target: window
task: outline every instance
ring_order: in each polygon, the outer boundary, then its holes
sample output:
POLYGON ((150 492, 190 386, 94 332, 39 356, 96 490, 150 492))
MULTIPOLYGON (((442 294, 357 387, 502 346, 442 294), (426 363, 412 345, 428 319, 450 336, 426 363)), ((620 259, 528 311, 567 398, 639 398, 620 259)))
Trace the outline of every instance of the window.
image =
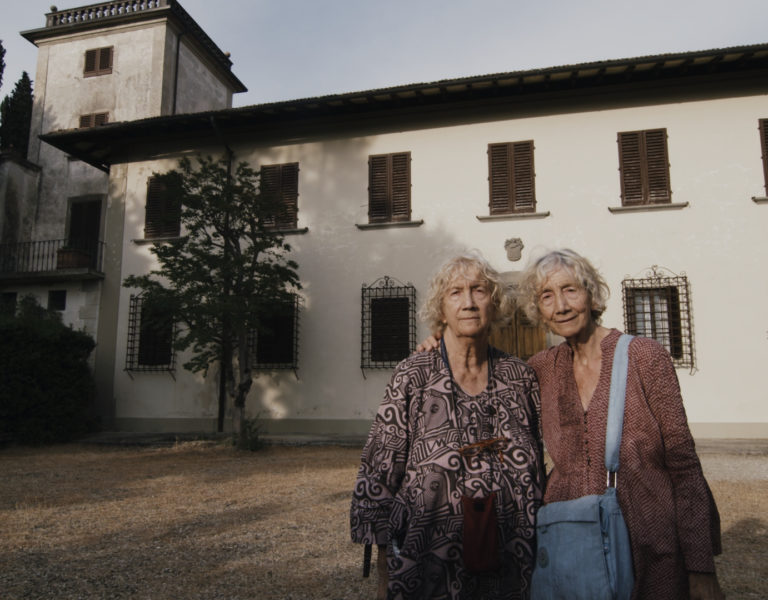
POLYGON ((147 197, 145 211, 145 238, 159 238, 178 237, 180 233, 181 207, 180 196, 180 178, 174 173, 159 176, 157 175, 151 177, 148 182, 147 197))
POLYGON ((761 139, 762 158, 763 164, 766 193, 768 197, 768 119, 761 119, 759 122, 759 126, 761 139))
POLYGON ((665 129, 618 133, 618 138, 622 201, 623 206, 671 203, 671 194, 667 145, 667 134, 665 129))
POLYGON ((653 267, 647 278, 625 279, 622 283, 624 307, 625 329, 629 334, 656 339, 669 352, 676 367, 694 368, 694 364, 689 297, 689 288, 687 277, 674 275, 666 276, 658 271, 658 267, 653 267))
POLYGON ((260 193, 270 201, 274 207, 275 212, 267 219, 265 224, 276 229, 295 229, 297 225, 298 201, 298 183, 299 167, 298 163, 287 163, 289 164, 268 165, 262 167, 260 178, 260 193))
POLYGON ((16 310, 17 296, 17 292, 3 292, 0 296, 0 314, 14 315, 16 310))
POLYGON ((100 126, 105 125, 108 121, 108 112, 103 112, 101 113, 95 113, 91 114, 81 115, 79 119, 79 128, 88 128, 100 126))
POLYGON ((60 311, 64 311, 66 308, 66 290, 49 290, 48 295, 48 303, 47 307, 49 310, 60 311))
POLYGON ((380 155, 373 155, 369 157, 369 223, 375 223, 405 221, 411 221, 411 210, 410 151, 392 154, 380 155))
POLYGON ((386 276, 367 286, 362 287, 362 337, 361 368, 387 368, 396 366, 400 361, 410 355, 415 348, 415 311, 416 293, 413 285, 403 285, 386 276))
POLYGON ((148 301, 146 295, 142 294, 136 295, 131 295, 129 310, 128 344, 126 359, 126 370, 135 371, 173 371, 175 357, 173 350, 174 325, 171 319, 167 318, 148 301))
POLYGON ((490 197, 489 204, 491 215, 497 215, 522 212, 535 212, 536 206, 534 180, 535 175, 534 170, 533 156, 534 146, 532 140, 508 143, 488 144, 489 186, 490 197))
POLYGON ((282 369, 296 369, 298 365, 298 331, 299 297, 294 294, 289 301, 277 304, 274 313, 265 320, 262 327, 257 331, 252 332, 249 341, 251 356, 252 367, 259 370, 282 369))
POLYGON ((105 47, 101 48, 88 50, 85 52, 84 69, 84 76, 87 77, 108 74, 112 73, 113 57, 113 47, 105 47))

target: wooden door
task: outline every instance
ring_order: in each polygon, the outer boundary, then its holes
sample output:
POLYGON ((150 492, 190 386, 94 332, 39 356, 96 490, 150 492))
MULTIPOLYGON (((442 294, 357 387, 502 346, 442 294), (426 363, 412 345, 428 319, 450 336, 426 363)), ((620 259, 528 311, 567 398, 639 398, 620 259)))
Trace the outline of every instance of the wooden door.
POLYGON ((541 326, 533 325, 525 316, 521 309, 517 309, 513 318, 508 325, 495 331, 491 336, 490 341, 491 345, 520 358, 526 360, 538 352, 546 348, 546 330, 541 326))

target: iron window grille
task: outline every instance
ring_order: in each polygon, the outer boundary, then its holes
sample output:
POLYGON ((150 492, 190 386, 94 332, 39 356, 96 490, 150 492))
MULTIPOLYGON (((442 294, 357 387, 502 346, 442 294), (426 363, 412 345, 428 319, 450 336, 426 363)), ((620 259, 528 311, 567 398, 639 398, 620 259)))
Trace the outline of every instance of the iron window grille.
POLYGON ((618 133, 619 156, 621 183, 622 206, 632 206, 671 203, 671 193, 666 129, 644 130, 618 133))
POLYGON ((676 275, 654 264, 644 278, 625 278, 622 283, 625 331, 633 335, 655 339, 669 352, 676 367, 688 368, 693 372, 695 368, 695 359, 693 341, 689 283, 685 274, 676 275))
POLYGON ((369 156, 369 223, 381 223, 411 221, 411 156, 410 151, 392 154, 374 155, 369 156))
POLYGON ((125 370, 139 372, 173 372, 175 368, 175 354, 173 350, 173 341, 175 333, 175 325, 171 319, 164 319, 153 313, 151 304, 144 293, 130 296, 127 349, 125 370))
POLYGON ((108 74, 112 73, 113 59, 114 50, 112 46, 95 49, 85 51, 84 68, 83 76, 87 77, 108 74))
POLYGON ((297 294, 292 294, 290 300, 278 304, 272 314, 264 320, 263 325, 260 329, 251 331, 248 339, 251 362, 251 368, 258 370, 298 370, 299 315, 301 304, 301 297, 297 294))
POLYGON ((405 285, 386 275, 368 286, 363 285, 361 294, 362 322, 361 369, 392 368, 414 351, 416 340, 416 322, 415 315, 416 293, 415 287, 411 284, 405 285))
POLYGON ((515 213, 535 212, 536 206, 534 178, 534 149, 533 140, 517 142, 489 144, 488 149, 489 177, 489 207, 491 215, 498 215, 515 213))
POLYGON ((265 226, 279 230, 296 229, 298 220, 298 189, 299 163, 288 163, 286 164, 268 165, 261 167, 260 180, 260 194, 266 197, 275 207, 275 212, 265 219, 265 226))

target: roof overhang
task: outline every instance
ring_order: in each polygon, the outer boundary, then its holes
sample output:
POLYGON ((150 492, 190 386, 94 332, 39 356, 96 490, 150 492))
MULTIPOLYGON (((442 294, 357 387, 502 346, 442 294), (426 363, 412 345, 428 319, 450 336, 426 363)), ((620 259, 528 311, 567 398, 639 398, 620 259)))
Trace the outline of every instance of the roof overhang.
POLYGON ((420 122, 438 115, 491 113, 501 107, 509 112, 509 106, 532 105, 558 98, 570 101, 581 96, 596 97, 618 90, 636 94, 637 90, 681 88, 702 84, 715 88, 729 83, 757 87, 768 93, 768 44, 597 62, 446 80, 206 112, 152 118, 85 129, 52 132, 41 136, 42 140, 94 166, 107 170, 111 165, 145 153, 149 156, 186 148, 203 146, 206 142, 246 136, 250 139, 278 139, 285 143, 314 129, 337 129, 343 125, 368 127, 376 123, 383 124, 390 120, 401 122, 410 118, 420 122))

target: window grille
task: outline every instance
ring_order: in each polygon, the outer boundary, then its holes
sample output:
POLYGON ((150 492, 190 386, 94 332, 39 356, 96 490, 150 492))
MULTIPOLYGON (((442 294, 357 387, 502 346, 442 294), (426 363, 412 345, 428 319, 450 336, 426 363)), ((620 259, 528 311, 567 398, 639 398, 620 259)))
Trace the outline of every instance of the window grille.
POLYGON ((260 182, 260 193, 268 199, 275 206, 275 212, 266 219, 266 226, 277 229, 296 229, 298 220, 298 185, 299 163, 289 163, 287 164, 269 165, 261 167, 260 182))
POLYGON ((686 276, 674 274, 654 265, 644 278, 625 278, 622 283, 624 310, 625 331, 630 334, 655 339, 669 352, 676 367, 686 367, 694 371, 695 365, 690 304, 689 284, 686 276))
POLYGON ((112 72, 113 58, 113 47, 102 47, 104 48, 92 49, 85 51, 84 68, 84 76, 88 77, 109 74, 112 72))
POLYGON ((0 296, 0 314, 3 314, 12 316, 15 314, 17 301, 18 292, 3 292, 0 296))
POLYGON ((170 319, 164 319, 153 311, 151 303, 147 302, 146 295, 143 293, 130 296, 128 331, 128 338, 125 369, 128 371, 151 372, 175 371, 175 354, 173 350, 174 324, 170 319))
POLYGON ((620 172, 621 180, 622 206, 671 203, 671 194, 666 129, 624 132, 618 134, 620 172))
POLYGON ((263 327, 258 330, 251 331, 248 339, 252 368, 258 370, 297 370, 298 364, 299 316, 301 300, 298 294, 292 294, 290 300, 278 305, 272 315, 264 320, 263 327))
POLYGON ((154 175, 148 180, 147 189, 147 196, 145 208, 145 224, 144 233, 146 239, 176 237, 180 235, 181 208, 180 191, 176 185, 181 183, 175 177, 171 179, 167 174, 162 176, 154 175))
POLYGON ((385 275, 369 286, 362 286, 362 327, 361 368, 392 368, 414 351, 416 339, 416 325, 415 314, 416 290, 411 284, 405 285, 385 275))
POLYGON ((411 156, 409 151, 399 153, 369 156, 369 223, 380 223, 410 221, 411 217, 411 178, 410 170, 411 156))
POLYGON ((531 212, 535 212, 536 206, 534 180, 535 176, 533 158, 534 147, 533 140, 509 143, 489 144, 488 149, 489 173, 489 191, 490 195, 489 206, 491 215, 531 212))

